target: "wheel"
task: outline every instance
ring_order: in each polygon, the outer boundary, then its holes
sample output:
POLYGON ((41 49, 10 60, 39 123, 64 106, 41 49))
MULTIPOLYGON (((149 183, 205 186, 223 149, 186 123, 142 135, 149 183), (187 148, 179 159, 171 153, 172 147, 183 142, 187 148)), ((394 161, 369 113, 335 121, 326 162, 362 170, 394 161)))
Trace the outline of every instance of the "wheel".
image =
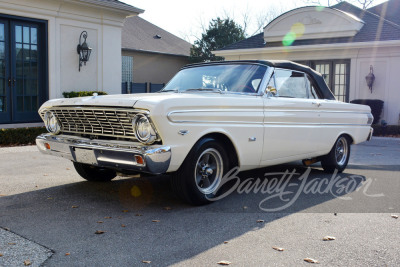
POLYGON ((176 194, 183 200, 192 205, 203 205, 211 202, 210 198, 215 196, 219 188, 223 176, 229 169, 229 163, 226 151, 222 145, 212 138, 205 138, 196 143, 195 145, 189 153, 179 170, 172 175, 171 180, 172 187, 176 194))
POLYGON ((75 169, 81 177, 89 181, 104 182, 110 181, 114 178, 116 177, 116 172, 112 170, 104 168, 101 168, 86 164, 79 163, 77 162, 73 162, 75 169))
POLYGON ((331 173, 335 171, 336 168, 338 170, 338 172, 342 172, 347 166, 350 156, 350 146, 351 142, 349 138, 343 135, 338 138, 330 152, 326 155, 322 157, 321 162, 321 164, 325 172, 327 172, 331 173))

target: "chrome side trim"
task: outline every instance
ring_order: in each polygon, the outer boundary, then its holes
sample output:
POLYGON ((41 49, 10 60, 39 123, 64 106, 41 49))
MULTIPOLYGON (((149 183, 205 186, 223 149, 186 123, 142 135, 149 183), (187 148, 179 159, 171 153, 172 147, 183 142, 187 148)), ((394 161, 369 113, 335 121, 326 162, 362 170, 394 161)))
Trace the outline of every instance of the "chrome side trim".
POLYGON ((96 167, 105 167, 120 170, 124 170, 144 172, 155 174, 165 173, 168 170, 171 158, 171 148, 168 146, 144 146, 138 143, 133 145, 132 142, 117 141, 93 140, 72 136, 60 135, 42 134, 36 138, 36 143, 38 148, 42 153, 62 157, 76 162, 75 149, 78 148, 92 150, 97 161, 96 167), (144 163, 142 164, 137 163, 134 156, 142 156, 144 163), (46 149, 46 143, 50 145, 50 149, 46 149))
POLYGON ((215 121, 195 120, 175 120, 170 117, 174 114, 189 113, 199 112, 200 113, 206 113, 227 112, 239 112, 243 113, 248 112, 260 112, 260 116, 264 112, 263 109, 212 109, 208 109, 206 110, 186 110, 172 111, 167 114, 167 117, 170 122, 179 123, 234 123, 255 124, 261 124, 261 122, 248 122, 242 121, 244 122, 234 121, 215 121))
POLYGON ((303 123, 285 122, 265 122, 264 125, 295 125, 301 125, 320 126, 371 126, 368 124, 361 124, 343 123, 303 123))

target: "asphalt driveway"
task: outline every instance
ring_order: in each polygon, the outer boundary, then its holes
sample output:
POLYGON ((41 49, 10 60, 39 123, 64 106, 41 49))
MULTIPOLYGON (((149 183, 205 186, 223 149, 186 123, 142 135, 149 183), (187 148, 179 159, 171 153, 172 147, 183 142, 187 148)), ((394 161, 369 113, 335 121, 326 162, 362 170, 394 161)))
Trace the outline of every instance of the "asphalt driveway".
POLYGON ((176 198, 169 186, 168 176, 148 177, 119 177, 110 183, 97 183, 87 182, 80 178, 69 161, 41 154, 33 147, 0 148, 0 266, 103 266, 218 266, 218 261, 230 261, 232 266, 280 266, 307 265, 305 258, 317 259, 321 265, 337 266, 341 265, 354 266, 376 265, 383 266, 400 266, 400 219, 394 219, 400 213, 400 139, 376 138, 370 142, 353 146, 350 165, 344 173, 333 177, 322 172, 318 164, 308 170, 298 162, 239 174, 241 185, 225 198, 208 206, 190 207, 176 198), (264 191, 255 189, 256 180, 269 182, 264 191), (337 183, 329 188, 323 183, 336 178, 337 183), (287 182, 285 186, 273 185, 274 179, 287 182), (334 236, 336 240, 322 241, 324 236, 334 236), (272 247, 281 247, 284 251, 277 251, 272 247))

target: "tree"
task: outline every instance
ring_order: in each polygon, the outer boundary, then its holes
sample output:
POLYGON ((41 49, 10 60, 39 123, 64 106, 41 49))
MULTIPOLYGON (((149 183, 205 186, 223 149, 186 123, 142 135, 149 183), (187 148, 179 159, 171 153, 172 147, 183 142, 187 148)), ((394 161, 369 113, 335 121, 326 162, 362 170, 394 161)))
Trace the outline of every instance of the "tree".
POLYGON ((223 57, 217 57, 213 55, 211 51, 216 50, 222 48, 226 46, 245 39, 245 35, 244 31, 241 26, 237 24, 232 20, 230 18, 222 19, 218 17, 217 19, 213 19, 209 24, 209 26, 202 35, 200 39, 196 40, 190 52, 190 58, 192 62, 214 61, 219 60, 223 60, 223 57))

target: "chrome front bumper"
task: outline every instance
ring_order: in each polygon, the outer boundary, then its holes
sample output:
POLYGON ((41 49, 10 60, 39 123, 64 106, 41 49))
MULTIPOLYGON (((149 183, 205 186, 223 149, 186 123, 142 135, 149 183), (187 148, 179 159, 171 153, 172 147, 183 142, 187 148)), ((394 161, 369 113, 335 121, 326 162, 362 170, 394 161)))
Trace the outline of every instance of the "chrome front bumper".
POLYGON ((368 141, 370 141, 371 140, 373 135, 373 131, 374 131, 372 127, 371 126, 370 130, 367 140, 368 141))
POLYGON ((63 135, 42 134, 36 138, 36 142, 37 146, 42 153, 62 157, 77 162, 85 163, 101 167, 105 167, 123 171, 136 171, 157 174, 165 173, 169 167, 171 156, 171 150, 169 146, 148 146, 132 144, 132 142, 122 141, 100 140, 93 140, 85 138, 63 135), (143 159, 142 162, 136 160, 141 157, 143 159))

